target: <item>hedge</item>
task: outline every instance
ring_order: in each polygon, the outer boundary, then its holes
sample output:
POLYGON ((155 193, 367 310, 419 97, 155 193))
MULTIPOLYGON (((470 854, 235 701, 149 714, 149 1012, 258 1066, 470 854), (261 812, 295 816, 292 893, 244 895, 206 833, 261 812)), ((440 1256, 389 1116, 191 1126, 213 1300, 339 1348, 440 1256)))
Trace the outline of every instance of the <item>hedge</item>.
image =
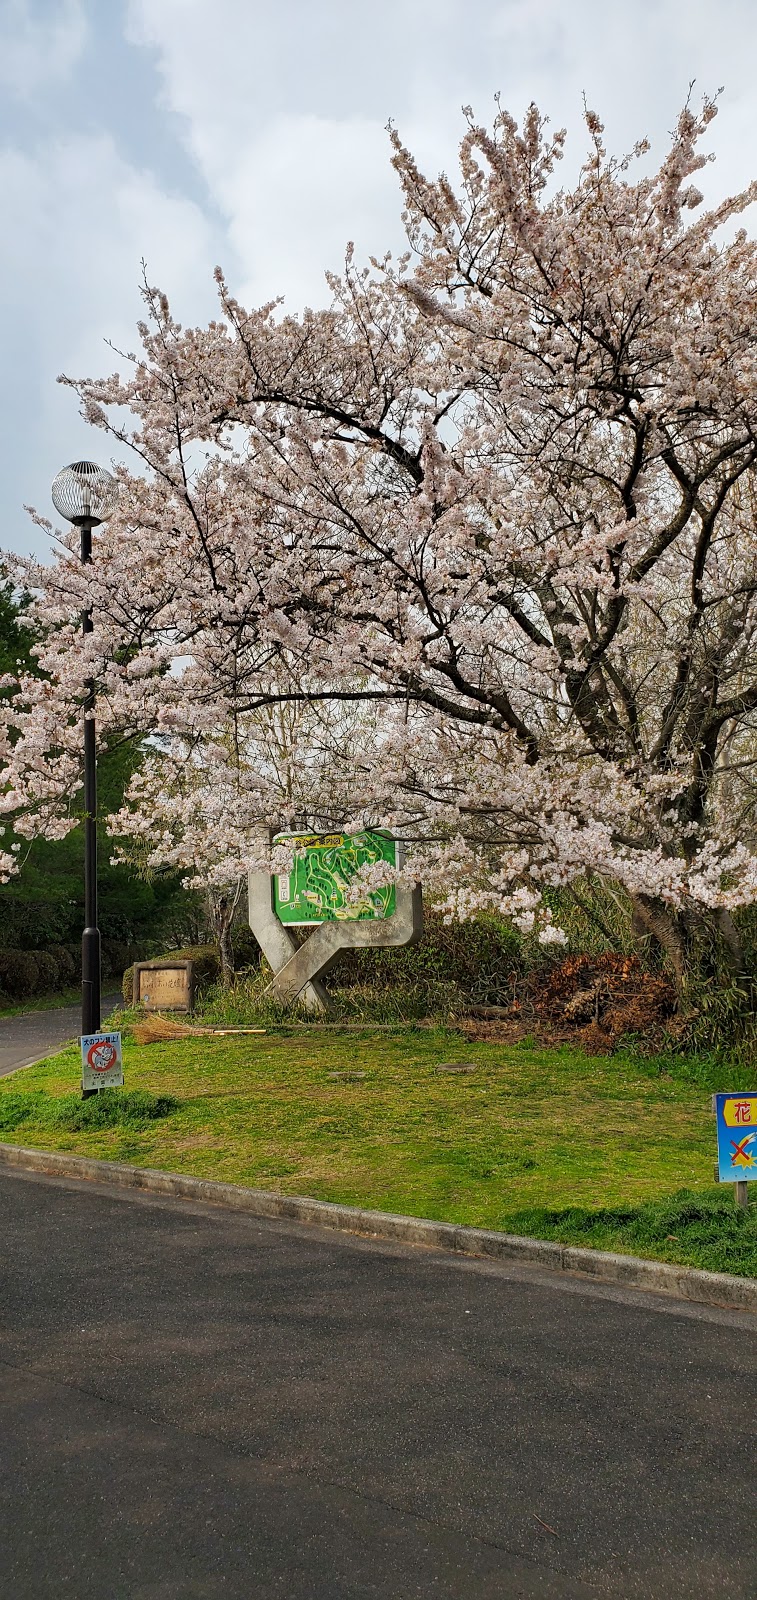
MULTIPOLYGON (((69 988, 78 983, 81 971, 81 948, 53 945, 42 950, 0 949, 0 1001, 19 1001, 69 988)), ((126 963, 139 958, 141 952, 123 942, 104 939, 102 943, 102 972, 105 979, 120 976, 126 963)))
POLYGON ((504 1003, 511 998, 513 980, 522 973, 524 964, 523 941, 511 925, 495 915, 485 914, 467 921, 445 923, 441 915, 431 907, 424 913, 424 931, 418 944, 409 947, 345 950, 339 957, 329 973, 328 988, 338 990, 367 985, 380 989, 422 985, 430 982, 454 984, 470 999, 482 1003, 504 1003))

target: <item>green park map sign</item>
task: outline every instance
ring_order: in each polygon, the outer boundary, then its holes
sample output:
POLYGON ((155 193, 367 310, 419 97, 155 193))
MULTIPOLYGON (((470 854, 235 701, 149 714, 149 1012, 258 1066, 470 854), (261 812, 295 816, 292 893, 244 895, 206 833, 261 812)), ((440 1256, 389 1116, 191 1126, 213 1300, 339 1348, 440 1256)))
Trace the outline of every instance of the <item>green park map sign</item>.
POLYGON ((291 872, 277 874, 274 878, 274 909, 281 923, 292 925, 312 925, 337 920, 356 921, 392 917, 396 906, 396 891, 394 885, 387 885, 364 895, 360 901, 348 901, 347 892, 358 869, 366 865, 384 861, 395 867, 398 863, 398 843, 390 835, 377 831, 368 831, 355 834, 280 834, 273 843, 289 843, 296 846, 296 854, 291 872))

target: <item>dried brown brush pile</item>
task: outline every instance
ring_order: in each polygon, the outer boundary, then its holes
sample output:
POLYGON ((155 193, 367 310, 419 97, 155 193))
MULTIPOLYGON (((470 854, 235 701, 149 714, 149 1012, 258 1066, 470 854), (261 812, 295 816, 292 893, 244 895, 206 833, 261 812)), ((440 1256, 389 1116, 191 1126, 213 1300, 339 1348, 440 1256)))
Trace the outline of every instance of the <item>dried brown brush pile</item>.
POLYGON ((529 974, 512 1005, 506 1008, 476 1008, 477 1021, 466 1025, 468 1036, 511 1039, 531 1033, 543 1043, 574 1042, 593 1052, 610 1051, 621 1037, 633 1036, 653 1044, 659 1041, 676 1009, 676 993, 673 984, 665 977, 647 971, 636 955, 603 954, 571 955, 556 966, 529 974))

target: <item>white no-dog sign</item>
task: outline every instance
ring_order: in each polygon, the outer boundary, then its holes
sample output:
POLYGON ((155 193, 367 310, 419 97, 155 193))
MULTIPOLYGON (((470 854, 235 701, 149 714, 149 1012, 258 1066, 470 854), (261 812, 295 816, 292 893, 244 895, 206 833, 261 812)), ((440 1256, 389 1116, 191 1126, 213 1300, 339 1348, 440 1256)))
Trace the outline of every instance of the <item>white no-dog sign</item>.
POLYGON ((107 1033, 101 1032, 96 1034, 81 1037, 82 1075, 82 1089, 95 1089, 122 1086, 124 1081, 122 1059, 121 1034, 117 1032, 107 1033))

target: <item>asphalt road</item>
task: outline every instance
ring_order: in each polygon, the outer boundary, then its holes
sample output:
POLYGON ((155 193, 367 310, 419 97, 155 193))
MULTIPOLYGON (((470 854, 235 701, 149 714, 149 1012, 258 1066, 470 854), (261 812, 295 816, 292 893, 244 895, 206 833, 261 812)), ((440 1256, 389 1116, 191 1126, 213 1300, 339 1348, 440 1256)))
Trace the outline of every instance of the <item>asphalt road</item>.
MULTIPOLYGON (((0 1018, 0 1077, 32 1064, 80 1035, 81 1006, 73 1005, 41 1011, 33 1011, 17 1016, 0 1018)), ((103 1021, 120 1001, 122 996, 116 993, 103 997, 102 1011, 103 1021)))
POLYGON ((268 1600, 495 1600, 605 1596, 751 1600, 757 1593, 757 1521, 754 1514, 755 1317, 683 1305, 647 1294, 609 1290, 530 1269, 458 1260, 430 1251, 349 1238, 292 1223, 240 1217, 208 1206, 120 1194, 70 1181, 1 1173, 0 1534, 2 1593, 20 1600, 268 1600))

